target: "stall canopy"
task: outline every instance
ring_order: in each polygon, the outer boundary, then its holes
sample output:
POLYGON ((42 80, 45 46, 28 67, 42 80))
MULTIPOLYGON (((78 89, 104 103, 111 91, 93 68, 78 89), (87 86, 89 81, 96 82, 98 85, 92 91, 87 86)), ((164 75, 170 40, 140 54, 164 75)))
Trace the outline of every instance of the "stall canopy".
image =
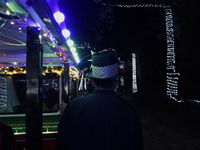
POLYGON ((68 39, 70 42, 70 33, 65 24, 64 19, 64 15, 60 11, 56 0, 41 0, 37 1, 27 0, 28 1, 20 0, 0 0, 0 67, 11 66, 26 66, 26 44, 27 26, 40 28, 40 35, 41 42, 43 46, 43 66, 62 66, 64 61, 68 61, 70 64, 70 66, 75 66, 76 68, 79 62, 77 54, 70 50, 74 48, 71 48, 67 43, 68 39))

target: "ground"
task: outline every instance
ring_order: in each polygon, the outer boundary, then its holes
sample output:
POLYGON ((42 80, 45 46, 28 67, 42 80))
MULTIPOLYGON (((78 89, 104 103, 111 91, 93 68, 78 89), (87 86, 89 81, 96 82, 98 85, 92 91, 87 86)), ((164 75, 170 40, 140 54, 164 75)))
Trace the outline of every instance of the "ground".
POLYGON ((200 104, 194 103, 178 103, 172 100, 168 99, 157 98, 150 96, 152 98, 144 97, 133 96, 131 97, 124 97, 128 103, 134 107, 139 113, 141 118, 144 146, 144 150, 200 150, 200 117, 199 119, 200 113, 200 104))

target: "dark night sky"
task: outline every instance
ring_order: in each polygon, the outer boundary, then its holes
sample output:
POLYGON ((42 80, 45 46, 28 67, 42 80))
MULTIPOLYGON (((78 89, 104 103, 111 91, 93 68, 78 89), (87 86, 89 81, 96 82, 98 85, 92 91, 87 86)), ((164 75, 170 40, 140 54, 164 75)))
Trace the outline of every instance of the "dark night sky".
MULTIPOLYGON (((91 48, 95 48, 97 52, 98 51, 108 48, 114 48, 122 59, 126 59, 126 55, 130 53, 137 47, 141 47, 142 44, 144 48, 149 46, 156 42, 151 42, 155 37, 153 36, 158 36, 161 38, 165 38, 164 13, 164 9, 156 8, 128 8, 106 7, 96 3, 92 0, 78 1, 79 0, 69 1, 60 0, 59 2, 61 10, 65 13, 66 17, 66 24, 71 32, 71 38, 79 45, 84 44, 85 42, 90 44, 91 48), (146 42, 144 47, 144 41, 146 42)), ((90 53, 90 49, 78 49, 79 54, 82 59, 85 56, 90 53)), ((123 1, 123 3, 119 1, 109 1, 111 2, 120 4, 137 4, 137 2, 123 1)))

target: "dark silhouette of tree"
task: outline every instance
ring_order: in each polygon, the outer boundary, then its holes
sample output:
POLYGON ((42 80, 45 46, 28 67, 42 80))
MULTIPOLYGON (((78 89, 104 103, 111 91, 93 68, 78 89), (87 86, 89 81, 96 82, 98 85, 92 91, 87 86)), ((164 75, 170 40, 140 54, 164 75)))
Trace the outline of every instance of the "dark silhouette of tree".
POLYGON ((199 74, 200 70, 200 60, 199 62, 200 50, 199 52, 200 47, 199 43, 200 39, 200 22, 199 7, 200 1, 190 0, 192 1, 180 0, 179 0, 179 4, 175 6, 174 5, 174 10, 175 22, 179 25, 178 32, 178 33, 176 37, 177 68, 181 74, 180 79, 179 89, 181 98, 186 99, 184 100, 193 99, 198 99, 200 98, 199 94, 200 82, 199 74))
MULTIPOLYGON (((140 72, 139 75, 141 85, 144 87, 144 92, 165 92, 166 88, 166 49, 166 39, 165 16, 164 8, 129 8, 109 7, 109 5, 104 6, 99 3, 96 3, 92 0, 78 1, 76 0, 72 2, 65 2, 64 8, 69 11, 72 16, 67 23, 70 29, 73 29, 72 38, 79 44, 86 42, 90 43, 91 47, 95 47, 97 51, 108 48, 114 48, 122 59, 123 60, 129 59, 132 52, 136 53, 136 57, 138 58, 137 66, 140 72)), ((200 78, 198 78, 200 65, 199 56, 199 34, 200 26, 199 7, 200 1, 192 0, 189 1, 185 0, 162 0, 162 2, 157 0, 124 0, 102 0, 101 2, 108 4, 122 4, 126 5, 141 4, 165 4, 171 6, 173 12, 174 26, 176 61, 176 71, 181 73, 179 84, 179 86, 181 97, 189 97, 194 98, 198 97, 199 82, 200 78)), ((90 53, 90 49, 83 50, 79 49, 78 52, 82 58, 90 53)))

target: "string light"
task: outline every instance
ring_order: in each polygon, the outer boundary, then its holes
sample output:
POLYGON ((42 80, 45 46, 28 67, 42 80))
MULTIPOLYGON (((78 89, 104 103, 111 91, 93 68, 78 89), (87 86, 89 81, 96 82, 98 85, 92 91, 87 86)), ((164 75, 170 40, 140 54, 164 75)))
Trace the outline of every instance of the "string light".
POLYGON ((95 3, 99 3, 104 6, 114 7, 125 8, 133 8, 140 7, 138 8, 149 7, 161 8, 165 8, 170 7, 163 4, 136 4, 130 5, 116 4, 110 4, 101 2, 101 0, 94 0, 95 3))
POLYGON ((75 47, 81 49, 91 49, 91 48, 90 44, 85 42, 85 43, 80 45, 76 44, 75 47))
MULTIPOLYGON (((138 92, 137 87, 137 83, 136 70, 136 56, 133 52, 132 54, 132 80, 133 78, 132 83, 132 92, 134 93, 138 92)), ((124 67, 123 69, 125 69, 124 67)))
POLYGON ((59 24, 65 20, 65 18, 64 14, 58 11, 53 14, 54 18, 58 24, 59 24))
POLYGON ((70 35, 70 31, 66 29, 64 29, 63 28, 62 33, 65 38, 68 38, 70 35))
POLYGON ((43 34, 44 37, 47 37, 48 35, 45 31, 43 34))
POLYGON ((71 50, 73 57, 74 55, 74 58, 77 63, 77 65, 80 61, 80 60, 76 51, 76 48, 74 46, 74 42, 70 39, 69 39, 66 41, 69 47, 70 47, 70 52, 71 50))
MULTIPOLYGON (((99 3, 104 6, 114 7, 125 8, 138 8, 149 7, 160 8, 164 8, 165 12, 166 33, 167 45, 167 56, 166 71, 167 69, 166 78, 167 80, 166 85, 167 83, 166 95, 170 97, 169 98, 174 100, 175 101, 180 103, 185 101, 181 100, 178 100, 178 82, 180 74, 176 72, 175 61, 175 46, 174 48, 175 43, 173 31, 173 19, 172 10, 170 6, 167 6, 163 4, 138 4, 130 5, 114 4, 102 3, 101 0, 94 0, 95 4, 99 3)), ((200 101, 198 100, 190 100, 190 102, 193 102, 200 103, 200 101)))
POLYGON ((8 15, 12 14, 10 12, 10 11, 7 10, 6 13, 8 15))
POLYGON ((166 95, 170 97, 169 98, 179 102, 183 102, 181 99, 180 101, 177 99, 178 93, 178 76, 181 74, 177 73, 176 74, 175 59, 175 50, 174 43, 173 26, 173 22, 172 11, 170 7, 171 6, 168 6, 160 4, 159 5, 155 4, 138 4, 130 5, 112 4, 102 3, 101 0, 95 0, 96 3, 100 3, 101 5, 113 7, 128 8, 140 8, 147 7, 164 8, 165 10, 165 16, 166 30, 167 48, 167 62, 166 66, 167 74, 166 78, 167 80, 166 85, 167 83, 166 95), (171 72, 173 73, 175 74, 171 74, 171 72), (177 84, 174 84, 175 83, 177 84))
MULTIPOLYGON (((24 67, 2 67, 1 66, 0 71, 4 73, 3 74, 7 75, 20 74, 26 74, 26 68, 24 67)), ((46 75, 48 73, 58 73, 56 74, 61 75, 64 70, 64 66, 60 67, 57 67, 49 66, 41 73, 44 75, 46 75)), ((73 73, 73 76, 78 78, 79 76, 79 71, 74 67, 70 66, 70 74, 68 75, 72 76, 73 73)))
POLYGON ((173 21, 172 10, 170 8, 166 8, 168 9, 165 9, 165 16, 166 30, 167 48, 167 61, 166 68, 167 72, 166 76, 167 82, 166 81, 167 86, 167 90, 166 92, 168 97, 169 95, 170 99, 172 99, 178 102, 185 102, 182 100, 178 100, 178 80, 179 80, 178 76, 181 74, 176 72, 175 61, 175 44, 173 30, 173 21))

